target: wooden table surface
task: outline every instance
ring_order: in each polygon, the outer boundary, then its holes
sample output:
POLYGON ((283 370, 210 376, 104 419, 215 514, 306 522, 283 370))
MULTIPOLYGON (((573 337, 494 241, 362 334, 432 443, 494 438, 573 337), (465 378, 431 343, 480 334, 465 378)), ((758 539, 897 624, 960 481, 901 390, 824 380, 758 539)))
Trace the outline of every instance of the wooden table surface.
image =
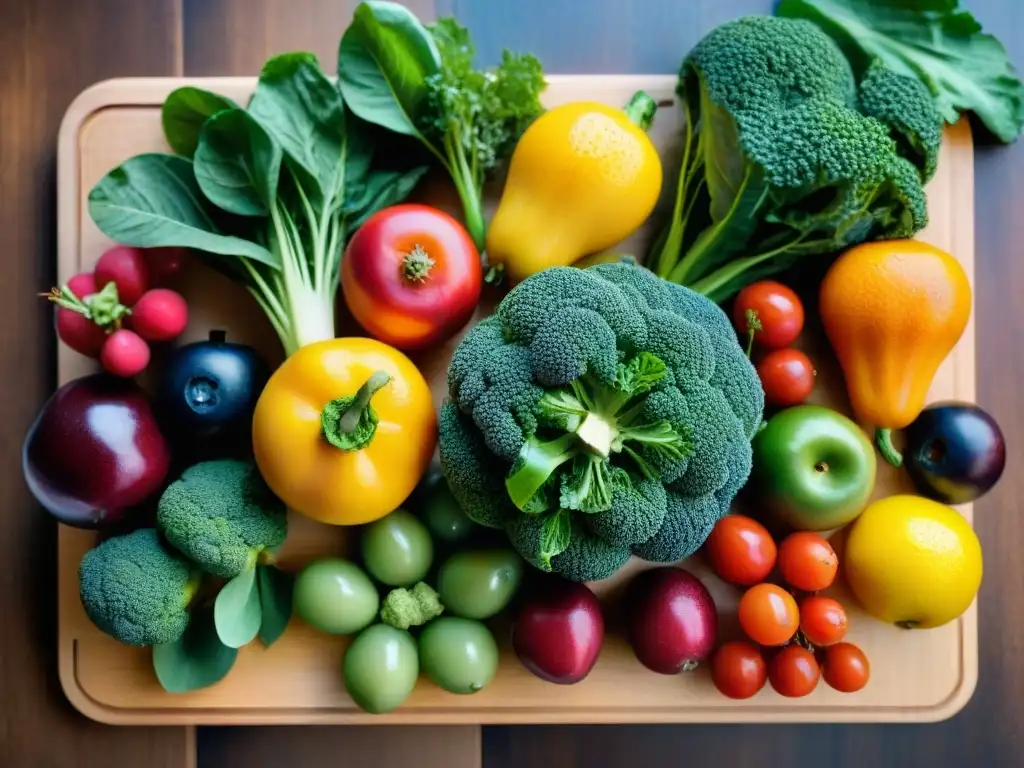
MULTIPOLYGON (((0 241, 5 277, 0 280, 0 371, 7 382, 0 403, 0 763, 5 768, 187 768, 197 756, 200 768, 337 766, 391 768, 374 760, 374 742, 382 738, 423 739, 416 729, 280 728, 199 728, 194 744, 184 728, 112 728, 90 722, 70 708, 59 689, 55 664, 54 528, 34 504, 21 479, 21 438, 53 386, 55 357, 49 306, 34 295, 52 285, 55 270, 54 193, 55 136, 61 116, 75 94, 95 81, 118 76, 255 75, 268 55, 286 50, 311 49, 332 70, 337 42, 357 0, 0 0, 0 241)), ((1022 451, 1017 439, 1024 427, 1018 387, 1024 379, 1024 349, 1012 340, 1024 330, 1024 260, 1018 261, 1024 230, 1024 141, 1010 147, 978 147, 976 162, 978 401, 998 418, 1010 440, 1008 469, 1001 484, 976 506, 976 522, 985 552, 986 574, 980 597, 980 683, 975 697, 959 716, 942 724, 922 726, 494 727, 483 729, 485 768, 700 765, 939 768, 971 763, 988 768, 1021 765, 1024 739, 1016 704, 1024 690, 1024 577, 1019 553, 1024 542, 1022 451)), ((534 51, 550 73, 673 73, 688 48, 710 27, 741 14, 771 11, 771 0, 405 0, 425 20, 453 13, 471 29, 483 61, 493 61, 503 46, 534 51)), ((1024 4, 1016 0, 963 0, 990 32, 995 31, 1024 70, 1024 4)))

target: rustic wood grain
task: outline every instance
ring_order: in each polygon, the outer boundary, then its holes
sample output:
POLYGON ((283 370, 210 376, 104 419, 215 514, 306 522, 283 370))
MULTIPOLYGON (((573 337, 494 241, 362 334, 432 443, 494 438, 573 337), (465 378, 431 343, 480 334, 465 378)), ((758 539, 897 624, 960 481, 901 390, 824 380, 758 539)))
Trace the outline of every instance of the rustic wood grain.
POLYGON ((183 728, 143 728, 129 731, 94 724, 70 708, 59 687, 55 664, 55 529, 29 495, 21 477, 20 444, 36 412, 55 385, 52 309, 34 295, 50 286, 55 272, 54 173, 57 127, 68 104, 80 90, 100 79, 118 75, 170 75, 180 73, 180 14, 177 0, 109 0, 74 4, 59 0, 0 3, 0 229, 3 244, 4 278, 0 283, 0 304, 5 308, 0 363, 6 382, 0 408, 0 591, 0 675, 0 765, 12 768, 52 768, 119 765, 158 768, 184 768, 194 763, 193 732, 183 728))

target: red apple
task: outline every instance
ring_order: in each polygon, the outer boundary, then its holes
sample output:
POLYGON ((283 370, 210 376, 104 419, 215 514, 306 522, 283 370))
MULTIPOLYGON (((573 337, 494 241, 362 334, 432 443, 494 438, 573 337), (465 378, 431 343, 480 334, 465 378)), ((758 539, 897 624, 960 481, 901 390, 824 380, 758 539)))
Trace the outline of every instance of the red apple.
POLYGON ((540 588, 523 603, 515 622, 512 639, 514 650, 523 665, 535 675, 547 681, 560 684, 574 684, 585 678, 594 666, 603 644, 604 634, 604 620, 600 605, 595 595, 583 584, 560 579, 540 582, 540 588))
POLYGON ((674 674, 692 669, 709 656, 714 647, 717 633, 717 611, 712 597, 701 581, 687 571, 677 567, 665 566, 648 570, 635 577, 627 588, 625 599, 628 623, 628 639, 639 661, 652 671, 664 674, 674 674))
POLYGON ((44 405, 23 441, 22 462, 26 483, 38 502, 59 521, 80 528, 102 529, 120 521, 134 507, 140 504, 161 488, 169 470, 170 452, 144 391, 132 381, 105 374, 93 374, 67 383, 55 392, 44 405))

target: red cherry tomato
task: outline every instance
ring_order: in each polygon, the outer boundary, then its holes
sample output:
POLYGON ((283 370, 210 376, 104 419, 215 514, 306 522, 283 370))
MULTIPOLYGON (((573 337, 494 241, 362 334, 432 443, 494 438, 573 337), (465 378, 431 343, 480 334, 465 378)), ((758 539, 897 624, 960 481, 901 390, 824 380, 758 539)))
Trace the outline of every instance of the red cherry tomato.
POLYGON ((778 282, 767 280, 754 283, 741 290, 737 296, 734 306, 733 318, 735 326, 744 344, 748 338, 748 309, 756 312, 761 328, 754 333, 754 344, 763 348, 777 349, 791 345, 801 333, 804 323, 804 308, 799 298, 794 291, 778 282))
POLYGON ((770 351, 762 357, 755 367, 762 384, 767 404, 777 407, 787 407, 803 403, 813 391, 816 373, 810 359, 800 350, 789 348, 770 351))
POLYGON ((419 349, 443 342, 462 328, 471 318, 479 300, 482 287, 482 272, 479 254, 465 228, 447 213, 425 205, 408 203, 386 208, 371 216, 357 231, 348 244, 342 263, 341 285, 348 308, 356 320, 374 337, 399 349, 419 349))
POLYGON ((847 615, 842 605, 837 601, 831 598, 820 596, 812 596, 803 600, 800 605, 800 630, 809 642, 816 646, 829 646, 842 640, 846 635, 848 624, 847 615))
POLYGON ((720 646, 714 654, 711 661, 711 669, 712 679, 717 689, 725 696, 735 699, 746 699, 752 697, 762 689, 767 679, 767 666, 759 649, 751 643, 744 641, 730 641, 720 646))
POLYGON ((838 568, 838 558, 830 543, 818 533, 807 531, 801 531, 788 535, 779 546, 778 562, 780 573, 786 584, 797 590, 811 592, 827 589, 834 581, 838 568))
POLYGON ((788 697, 801 697, 810 694, 817 685, 821 676, 820 668, 812 652, 798 645, 790 645, 778 652, 769 665, 769 680, 773 689, 781 695, 788 697))
POLYGON ((740 625, 746 635, 755 642, 764 646, 781 646, 788 642, 796 633, 799 625, 799 609, 793 596, 779 586, 768 583, 762 583, 749 588, 740 599, 737 612, 740 625))
POLYGON ((728 515, 719 520, 705 543, 705 550, 710 564, 715 574, 724 581, 741 586, 752 586, 765 580, 775 565, 777 553, 776 544, 767 529, 757 521, 742 515, 728 515))
POLYGON ((826 684, 838 691, 848 693, 859 691, 868 683, 870 676, 870 665, 866 656, 860 648, 853 644, 844 642, 830 646, 826 649, 822 672, 826 684))

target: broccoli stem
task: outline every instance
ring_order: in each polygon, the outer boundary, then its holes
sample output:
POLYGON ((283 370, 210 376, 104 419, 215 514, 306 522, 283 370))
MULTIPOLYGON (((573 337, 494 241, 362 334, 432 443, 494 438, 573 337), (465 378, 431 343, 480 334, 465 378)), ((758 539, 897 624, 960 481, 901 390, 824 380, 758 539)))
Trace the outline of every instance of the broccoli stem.
POLYGON ((636 91, 631 97, 623 109, 630 121, 645 131, 649 130, 657 110, 658 109, 657 102, 644 91, 636 91))
POLYGON ((326 440, 335 447, 344 450, 360 450, 371 442, 375 434, 378 418, 370 403, 372 397, 391 380, 391 376, 384 371, 376 370, 354 395, 345 396, 332 400, 325 405, 321 413, 321 422, 322 432, 326 440))
POLYGON ((521 511, 543 511, 543 505, 536 504, 535 498, 559 466, 572 459, 581 450, 575 433, 568 433, 552 441, 542 442, 532 438, 525 443, 506 481, 506 488, 512 501, 521 511))

